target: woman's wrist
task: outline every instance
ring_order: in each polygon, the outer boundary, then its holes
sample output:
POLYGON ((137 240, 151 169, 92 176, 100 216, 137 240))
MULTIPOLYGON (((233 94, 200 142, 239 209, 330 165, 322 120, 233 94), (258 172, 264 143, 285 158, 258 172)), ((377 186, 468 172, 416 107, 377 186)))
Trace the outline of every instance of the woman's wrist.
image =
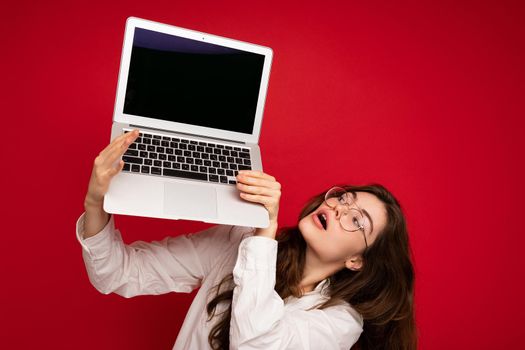
POLYGON ((97 200, 90 197, 91 196, 86 196, 84 202, 84 206, 85 210, 93 210, 97 211, 103 208, 103 204, 104 202, 103 197, 101 200, 97 200))
POLYGON ((270 221, 270 223, 268 227, 264 228, 257 228, 255 232, 254 236, 258 236, 267 237, 273 239, 275 239, 278 227, 278 225, 277 221, 270 221))

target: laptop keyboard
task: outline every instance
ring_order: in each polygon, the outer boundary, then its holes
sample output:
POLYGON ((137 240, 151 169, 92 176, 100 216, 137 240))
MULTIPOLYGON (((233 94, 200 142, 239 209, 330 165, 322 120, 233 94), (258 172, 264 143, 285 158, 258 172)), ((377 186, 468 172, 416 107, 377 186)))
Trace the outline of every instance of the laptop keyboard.
MULTIPOLYGON (((128 148, 122 158, 124 165, 123 171, 152 175, 201 180, 211 182, 236 185, 236 176, 239 170, 251 170, 250 150, 246 148, 199 141, 177 137, 178 138, 140 132, 137 138, 128 148)), ((124 130, 125 134, 132 130, 124 130)))

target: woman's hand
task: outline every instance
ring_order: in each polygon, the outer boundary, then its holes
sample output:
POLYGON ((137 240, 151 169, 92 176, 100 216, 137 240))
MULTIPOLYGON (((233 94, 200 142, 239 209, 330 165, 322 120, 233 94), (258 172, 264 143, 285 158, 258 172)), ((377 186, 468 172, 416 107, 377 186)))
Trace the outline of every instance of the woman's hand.
POLYGON ((274 239, 277 231, 278 223, 278 216, 279 204, 281 193, 281 185, 274 177, 264 173, 265 172, 250 170, 241 170, 237 176, 237 187, 240 191, 240 197, 248 201, 262 204, 268 210, 270 223, 268 228, 260 229, 262 228, 257 229, 255 235, 268 237, 274 239))
POLYGON ((122 170, 124 163, 121 159, 117 164, 116 162, 126 151, 129 145, 134 142, 139 135, 138 129, 134 129, 133 131, 123 134, 116 138, 103 150, 99 154, 95 159, 93 168, 85 200, 85 206, 93 206, 102 207, 104 196, 108 190, 111 179, 122 170))

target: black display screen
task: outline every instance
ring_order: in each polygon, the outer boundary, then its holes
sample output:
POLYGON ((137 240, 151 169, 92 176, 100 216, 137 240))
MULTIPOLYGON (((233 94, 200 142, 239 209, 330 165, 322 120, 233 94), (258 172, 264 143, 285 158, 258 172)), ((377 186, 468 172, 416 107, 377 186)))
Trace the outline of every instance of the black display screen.
POLYGON ((249 134, 253 132, 254 122, 265 56, 235 49, 140 28, 135 28, 124 106, 124 113, 138 116, 201 126, 249 134))

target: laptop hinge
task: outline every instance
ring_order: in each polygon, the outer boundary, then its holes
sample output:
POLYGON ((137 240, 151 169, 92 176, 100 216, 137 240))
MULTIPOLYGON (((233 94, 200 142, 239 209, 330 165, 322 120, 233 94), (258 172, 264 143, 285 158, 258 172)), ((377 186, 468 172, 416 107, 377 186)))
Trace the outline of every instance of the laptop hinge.
POLYGON ((179 131, 175 132, 171 130, 162 129, 158 128, 146 127, 140 125, 130 124, 129 123, 130 127, 136 127, 142 129, 154 130, 159 131, 178 134, 191 136, 196 137, 211 139, 215 140, 224 141, 232 143, 243 144, 243 145, 248 143, 240 141, 225 139, 210 136, 206 136, 188 133, 180 132, 179 131))

